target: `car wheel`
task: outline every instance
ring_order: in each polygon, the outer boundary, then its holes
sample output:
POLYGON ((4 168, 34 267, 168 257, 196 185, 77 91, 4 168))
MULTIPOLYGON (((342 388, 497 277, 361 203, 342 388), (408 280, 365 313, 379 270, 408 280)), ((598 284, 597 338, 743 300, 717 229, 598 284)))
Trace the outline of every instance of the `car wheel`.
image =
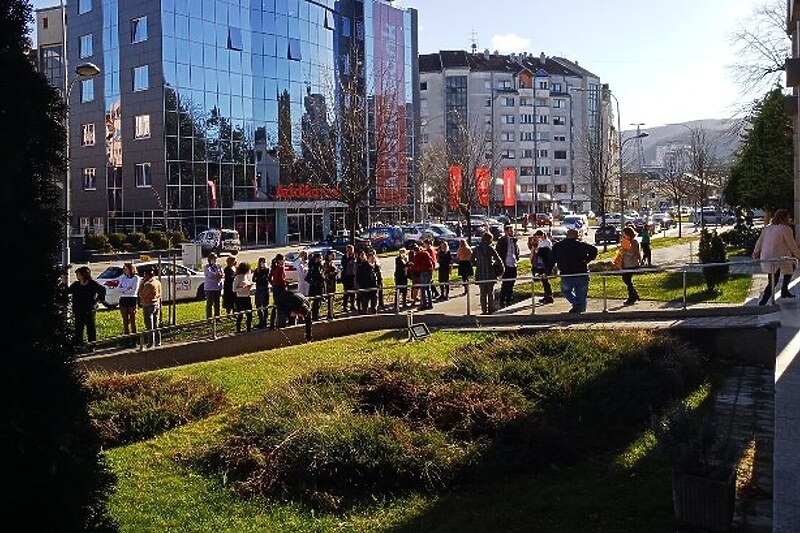
POLYGON ((202 283, 198 288, 197 290, 196 297, 199 301, 205 299, 205 295, 204 286, 202 283))

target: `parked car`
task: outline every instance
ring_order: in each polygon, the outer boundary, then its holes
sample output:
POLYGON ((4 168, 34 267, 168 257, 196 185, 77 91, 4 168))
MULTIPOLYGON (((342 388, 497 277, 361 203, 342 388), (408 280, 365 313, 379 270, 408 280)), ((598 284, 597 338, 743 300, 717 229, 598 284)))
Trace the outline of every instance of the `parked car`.
POLYGON ((550 237, 553 242, 558 242, 566 238, 567 230, 562 226, 552 226, 549 230, 550 237))
POLYGON ((210 229, 199 233, 193 242, 201 246, 201 252, 204 257, 208 255, 212 251, 218 254, 224 252, 239 252, 241 248, 241 243, 238 231, 229 229, 210 229))
POLYGON ((398 249, 404 245, 405 241, 403 230, 399 227, 394 226, 370 227, 360 236, 370 241, 371 247, 379 253, 383 253, 389 251, 398 249))
POLYGON ((652 215, 652 221, 655 228, 661 230, 659 229, 668 230, 675 226, 676 222, 669 213, 664 212, 660 212, 652 215))
POLYGON ((653 234, 654 226, 652 221, 649 217, 643 216, 638 216, 633 221, 634 228, 638 234, 642 231, 644 227, 647 227, 649 233, 653 234))
POLYGON ((621 239, 621 232, 618 226, 611 224, 605 224, 597 228, 595 232, 595 244, 598 245, 605 243, 609 243, 618 244, 621 239))
MULTIPOLYGON (((298 250, 293 252, 289 252, 284 256, 285 258, 284 268, 287 282, 288 285, 296 285, 298 281, 298 273, 292 263, 297 259, 300 252, 298 250)), ((343 253, 328 247, 317 246, 316 245, 304 248, 304 249, 308 254, 308 260, 315 253, 320 253, 324 259, 329 251, 333 252, 335 256, 335 260, 334 263, 338 273, 340 270, 341 259, 345 256, 343 253)))
POLYGON ((703 223, 707 225, 734 225, 736 221, 736 215, 731 211, 713 207, 713 206, 702 207, 702 210, 695 212, 692 219, 694 224, 699 225, 703 223))
POLYGON ((567 215, 563 217, 562 226, 566 229, 574 229, 578 231, 581 237, 588 236, 589 226, 588 218, 584 215, 567 215))
POLYGON ((548 226, 553 226, 553 216, 549 213, 544 212, 540 212, 535 214, 536 225, 537 227, 548 226))
MULTIPOLYGON (((175 286, 175 299, 179 301, 199 299, 204 298, 204 274, 181 265, 175 265, 176 270, 174 272, 172 263, 162 262, 160 265, 160 273, 162 285, 162 297, 164 301, 172 300, 172 287, 175 286), (173 284, 173 272, 178 273, 173 284)), ((106 290, 105 302, 111 307, 116 307, 119 303, 120 295, 118 289, 119 283, 123 273, 122 265, 107 267, 97 278, 98 283, 104 286, 106 290)), ((148 262, 138 263, 134 265, 139 276, 143 276, 146 269, 159 266, 157 260, 148 262)))
POLYGON ((621 226, 623 223, 623 219, 621 213, 610 212, 612 213, 606 213, 604 217, 601 215, 597 220, 601 225, 604 223, 608 225, 609 224, 617 226, 621 226))
MULTIPOLYGON (((317 242, 307 247, 307 249, 313 248, 316 249, 332 249, 344 253, 347 245, 351 244, 351 238, 346 235, 337 235, 331 239, 317 242)), ((365 239, 357 236, 355 239, 355 250, 358 252, 363 249, 368 249, 371 245, 369 239, 365 239)))

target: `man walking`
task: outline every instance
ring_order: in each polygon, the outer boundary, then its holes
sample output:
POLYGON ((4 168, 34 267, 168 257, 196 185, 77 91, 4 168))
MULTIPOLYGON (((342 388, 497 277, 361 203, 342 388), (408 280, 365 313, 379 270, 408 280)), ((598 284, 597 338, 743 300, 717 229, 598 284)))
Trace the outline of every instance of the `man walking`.
POLYGON ((574 229, 569 229, 565 239, 555 244, 552 250, 548 274, 552 273, 553 266, 557 264, 561 277, 561 292, 572 306, 568 313, 581 313, 586 311, 586 302, 589 284, 588 263, 595 259, 598 253, 596 247, 578 240, 579 232, 574 229))
POLYGON ((514 232, 513 226, 509 224, 504 226, 504 235, 498 240, 497 247, 497 253, 503 261, 504 266, 503 281, 501 286, 500 297, 500 306, 506 306, 511 305, 513 298, 513 290, 517 273, 517 266, 519 258, 519 247, 514 232))
POLYGON ((138 294, 143 311, 144 324, 147 331, 147 347, 160 346, 161 342, 160 332, 158 331, 160 319, 160 312, 162 293, 161 283, 155 275, 154 269, 152 267, 145 269, 143 282, 140 285, 138 294))
POLYGON ((207 258, 207 263, 204 268, 204 291, 206 299, 206 319, 212 318, 212 308, 214 318, 220 318, 220 302, 222 287, 223 273, 222 268, 216 261, 217 257, 215 253, 211 252, 207 258))

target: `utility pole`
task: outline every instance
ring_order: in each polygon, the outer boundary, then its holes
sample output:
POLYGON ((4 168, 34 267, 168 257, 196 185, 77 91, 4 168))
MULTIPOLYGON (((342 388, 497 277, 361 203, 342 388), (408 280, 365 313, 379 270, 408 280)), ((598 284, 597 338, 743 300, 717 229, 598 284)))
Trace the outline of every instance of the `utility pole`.
POLYGON ((642 160, 643 157, 641 139, 642 138, 641 131, 641 126, 646 125, 643 123, 631 123, 630 125, 636 127, 636 143, 637 171, 639 207, 639 211, 641 211, 643 206, 642 197, 643 192, 642 189, 642 173, 643 169, 642 160))

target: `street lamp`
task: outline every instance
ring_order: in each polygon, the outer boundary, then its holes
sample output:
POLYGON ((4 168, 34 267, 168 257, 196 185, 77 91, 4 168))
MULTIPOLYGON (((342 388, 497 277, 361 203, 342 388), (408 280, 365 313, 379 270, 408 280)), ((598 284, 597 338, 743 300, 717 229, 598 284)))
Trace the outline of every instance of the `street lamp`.
POLYGON ((71 152, 70 141, 70 100, 72 89, 77 81, 95 78, 100 72, 100 68, 91 62, 86 62, 78 65, 75 69, 76 76, 66 86, 65 98, 66 106, 65 112, 66 132, 66 173, 64 187, 66 220, 65 223, 65 237, 63 257, 63 264, 65 275, 70 267, 71 259, 70 241, 71 235, 71 152))
POLYGON ((620 184, 620 200, 621 212, 624 216, 624 208, 623 183, 624 183, 622 170, 623 164, 622 165, 623 157, 623 150, 624 144, 630 141, 645 138, 649 136, 649 132, 639 132, 633 136, 623 140, 621 134, 620 135, 621 143, 620 141, 619 156, 619 162, 620 184))

